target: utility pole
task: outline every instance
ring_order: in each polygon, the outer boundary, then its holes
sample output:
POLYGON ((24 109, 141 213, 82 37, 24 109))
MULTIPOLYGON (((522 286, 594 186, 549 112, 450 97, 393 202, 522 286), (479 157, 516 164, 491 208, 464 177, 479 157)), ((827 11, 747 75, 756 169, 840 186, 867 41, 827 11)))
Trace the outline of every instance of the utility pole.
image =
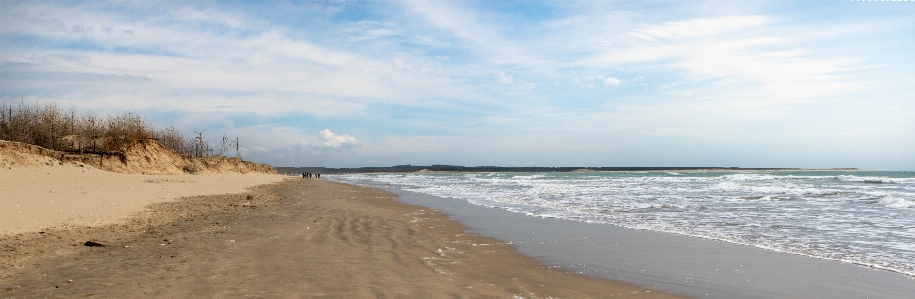
POLYGON ((198 140, 195 144, 195 157, 201 157, 201 150, 205 150, 205 148, 201 148, 204 144, 202 136, 202 132, 193 131, 198 134, 198 135, 199 136, 194 138, 198 140))

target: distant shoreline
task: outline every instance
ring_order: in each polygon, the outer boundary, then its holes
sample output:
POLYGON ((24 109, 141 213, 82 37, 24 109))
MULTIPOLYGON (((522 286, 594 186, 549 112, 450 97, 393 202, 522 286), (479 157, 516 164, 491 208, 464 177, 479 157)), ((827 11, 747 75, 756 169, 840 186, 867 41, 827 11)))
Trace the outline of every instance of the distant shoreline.
POLYGON ((388 167, 331 168, 323 167, 274 167, 280 174, 299 174, 304 173, 337 174, 364 173, 479 173, 502 172, 616 172, 649 171, 713 172, 771 171, 861 171, 857 168, 840 168, 818 169, 796 168, 751 168, 729 167, 512 167, 490 166, 476 166, 472 167, 451 165, 432 165, 428 166, 399 165, 388 167))

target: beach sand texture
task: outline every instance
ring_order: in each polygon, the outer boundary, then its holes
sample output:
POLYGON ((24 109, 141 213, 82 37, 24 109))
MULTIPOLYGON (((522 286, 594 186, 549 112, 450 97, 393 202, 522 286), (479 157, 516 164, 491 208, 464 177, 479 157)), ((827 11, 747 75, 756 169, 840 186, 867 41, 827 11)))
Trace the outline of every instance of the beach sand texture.
POLYGON ((564 270, 544 267, 532 258, 518 254, 513 245, 495 239, 466 234, 467 228, 435 210, 396 202, 393 195, 385 191, 320 180, 308 180, 274 175, 151 175, 110 173, 84 165, 54 165, 55 161, 38 159, 33 165, 8 166, 3 171, 3 234, 0 238, 0 298, 69 298, 74 297, 129 298, 147 295, 170 298, 196 297, 219 298, 231 297, 428 298, 680 298, 625 283, 577 275, 564 270), (54 217, 63 211, 82 211, 79 217, 54 217), (18 205, 22 208, 11 215, 7 207, 18 205), (84 246, 88 240, 105 246, 84 246))
POLYGON ((142 210, 148 205, 187 196, 243 192, 247 187, 280 181, 285 176, 273 174, 263 174, 211 173, 195 175, 186 174, 176 175, 148 175, 113 173, 82 164, 62 164, 50 158, 44 158, 40 166, 8 166, 0 170, 0 188, 2 195, 0 214, 0 234, 13 234, 38 230, 48 227, 66 224, 85 225, 96 225, 114 223, 142 210))

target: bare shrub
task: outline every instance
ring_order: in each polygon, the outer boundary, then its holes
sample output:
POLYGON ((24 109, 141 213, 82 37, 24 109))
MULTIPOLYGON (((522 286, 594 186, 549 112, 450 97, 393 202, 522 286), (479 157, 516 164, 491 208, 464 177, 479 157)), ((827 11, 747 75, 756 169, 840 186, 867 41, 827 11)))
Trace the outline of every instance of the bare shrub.
MULTIPOLYGON (((106 153, 121 152, 129 145, 139 140, 154 139, 167 148, 186 157, 205 158, 216 156, 227 156, 231 147, 235 146, 236 156, 240 158, 238 140, 223 136, 217 154, 201 132, 195 132, 196 136, 188 138, 171 125, 157 131, 141 116, 131 113, 101 117, 90 111, 79 113, 72 107, 66 110, 62 109, 55 103, 43 105, 29 105, 22 103, 17 105, 0 104, 0 139, 37 145, 49 149, 71 152, 106 153)), ((196 165, 185 165, 185 171, 192 174, 200 171, 196 165)))
POLYGON ((186 173, 191 174, 195 174, 200 171, 199 167, 195 164, 193 162, 189 162, 182 166, 182 170, 186 173))
POLYGON ((189 155, 193 152, 191 141, 184 136, 172 126, 169 126, 163 129, 152 133, 152 137, 158 140, 160 144, 176 152, 183 154, 189 155))
POLYGON ((55 103, 33 106, 22 103, 18 105, 0 105, 0 139, 31 144, 55 150, 75 152, 105 152, 120 151, 126 146, 138 140, 153 138, 162 140, 163 145, 181 154, 191 154, 188 140, 172 127, 157 131, 141 116, 131 113, 116 115, 109 115, 103 118, 89 111, 79 114, 74 107, 64 111, 55 103))

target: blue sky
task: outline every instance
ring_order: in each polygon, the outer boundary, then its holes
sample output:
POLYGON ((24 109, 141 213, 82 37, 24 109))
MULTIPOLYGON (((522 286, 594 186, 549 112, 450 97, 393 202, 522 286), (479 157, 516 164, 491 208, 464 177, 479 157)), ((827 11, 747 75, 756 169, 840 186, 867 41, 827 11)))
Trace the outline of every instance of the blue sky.
POLYGON ((879 170, 915 170, 915 2, 787 1, 764 2, 592 1, 323 1, 203 2, 161 1, 23 2, 0 0, 0 101, 7 104, 52 102, 101 114, 137 112, 157 126, 173 125, 183 132, 202 131, 214 141, 223 135, 240 138, 244 158, 280 166, 317 166, 340 167, 443 164, 519 166, 622 166, 855 167, 879 170))

